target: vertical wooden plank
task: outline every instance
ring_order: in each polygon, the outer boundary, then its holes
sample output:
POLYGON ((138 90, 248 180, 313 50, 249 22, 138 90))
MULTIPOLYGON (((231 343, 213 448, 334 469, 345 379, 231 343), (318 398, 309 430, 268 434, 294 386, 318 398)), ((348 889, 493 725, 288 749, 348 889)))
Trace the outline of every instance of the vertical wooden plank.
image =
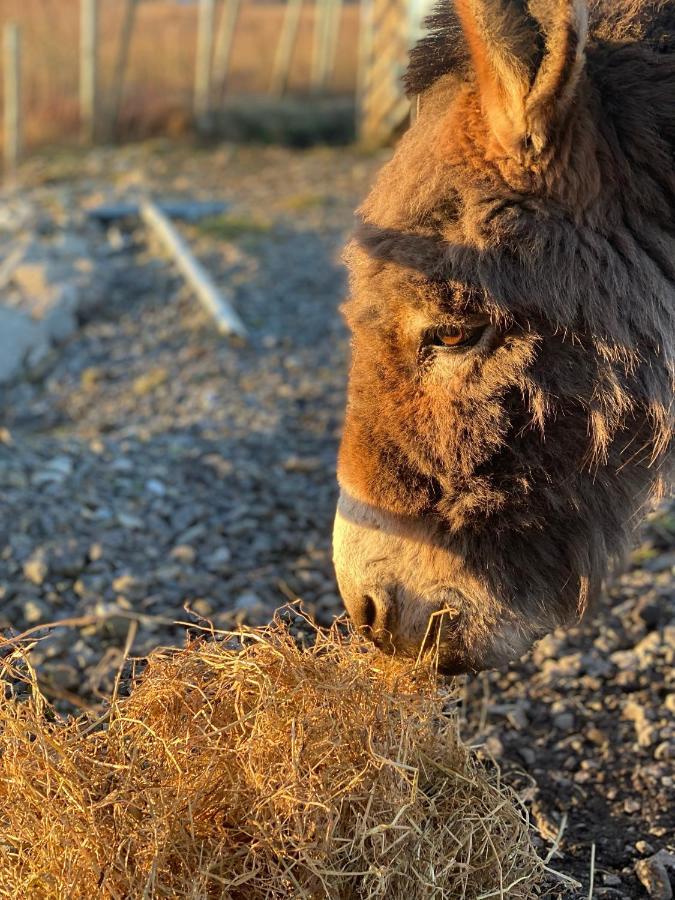
POLYGON ((199 0, 197 45, 196 52, 194 98, 194 113, 197 127, 201 129, 208 129, 211 110, 211 68, 213 45, 215 10, 215 0, 199 0))
POLYGON ((368 62, 364 62, 360 82, 359 125, 358 132, 364 142, 371 145, 387 144, 402 131, 410 120, 411 105, 403 89, 402 78, 408 61, 411 42, 421 31, 419 19, 429 6, 429 0, 413 0, 412 6, 409 0, 372 0, 372 24, 368 62))
POLYGON ((94 142, 96 135, 97 89, 97 64, 98 0, 81 0, 80 45, 80 109, 82 136, 85 141, 94 142))
POLYGON ((356 107, 357 125, 356 132, 360 139, 364 138, 364 128, 366 97, 368 88, 373 46, 373 0, 360 0, 358 44, 357 77, 356 94, 356 107))
POLYGON ((332 0, 330 15, 326 30, 326 68, 325 83, 324 87, 328 87, 331 78, 334 74, 343 5, 343 0, 332 0))
POLYGON ((4 84, 4 155, 6 172, 11 173, 15 171, 20 159, 22 147, 21 94, 21 36, 18 24, 11 22, 7 22, 4 27, 3 52, 4 84))
POLYGON ((106 126, 106 136, 109 140, 114 137, 124 92, 124 84, 127 68, 130 48, 139 0, 126 0, 123 21, 115 64, 111 89, 111 98, 106 126))
POLYGON ((241 7, 241 0, 225 0, 221 15, 214 53, 213 74, 213 82, 220 98, 224 94, 234 37, 241 7))
POLYGON ((270 82, 269 92, 274 96, 283 96, 287 86, 293 52, 296 42, 302 6, 302 0, 287 0, 286 4, 282 29, 276 51, 270 82))
POLYGON ((323 91, 327 82, 329 32, 333 0, 315 0, 314 7, 315 19, 314 24, 313 47, 311 79, 310 89, 313 94, 317 94, 323 91))

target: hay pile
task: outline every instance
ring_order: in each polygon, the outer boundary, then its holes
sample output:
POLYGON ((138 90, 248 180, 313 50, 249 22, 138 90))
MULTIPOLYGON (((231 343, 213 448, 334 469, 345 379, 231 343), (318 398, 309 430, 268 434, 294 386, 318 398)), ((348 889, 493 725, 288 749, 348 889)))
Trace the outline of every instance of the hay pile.
POLYGON ((31 686, 32 699, 18 701, 7 686, 0 704, 0 896, 4 898, 235 898, 406 898, 533 897, 543 869, 531 846, 527 825, 513 799, 476 763, 458 739, 447 696, 428 673, 411 671, 355 637, 343 638, 336 630, 318 635, 314 648, 301 652, 283 624, 244 636, 241 651, 224 642, 194 641, 186 650, 156 652, 126 699, 114 699, 104 720, 61 718, 31 686))

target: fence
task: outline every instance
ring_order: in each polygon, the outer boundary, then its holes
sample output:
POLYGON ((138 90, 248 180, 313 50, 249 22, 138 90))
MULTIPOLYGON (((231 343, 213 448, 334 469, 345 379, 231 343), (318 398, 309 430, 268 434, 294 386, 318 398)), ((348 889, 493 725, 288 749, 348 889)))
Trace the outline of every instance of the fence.
POLYGON ((253 98, 267 97, 271 103, 295 97, 307 104, 329 98, 351 99, 357 109, 360 135, 370 142, 387 141, 407 116, 407 104, 399 83, 409 49, 429 0, 192 0, 3 0, 0 15, 5 31, 3 55, 4 154, 7 167, 14 165, 21 148, 61 141, 79 133, 85 141, 164 134, 173 135, 194 125, 207 132, 234 100, 254 103, 253 98))

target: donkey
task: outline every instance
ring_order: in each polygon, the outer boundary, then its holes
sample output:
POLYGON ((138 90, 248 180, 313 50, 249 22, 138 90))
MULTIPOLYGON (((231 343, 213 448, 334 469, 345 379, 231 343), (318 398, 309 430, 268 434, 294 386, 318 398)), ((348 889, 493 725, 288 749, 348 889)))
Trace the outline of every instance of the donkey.
POLYGON ((409 656, 435 647, 440 671, 451 674, 498 666, 520 656, 544 633, 582 617, 623 555, 645 510, 672 483, 675 281, 675 1, 660 0, 445 0, 430 21, 432 31, 413 51, 406 82, 418 115, 360 210, 347 254, 351 294, 344 313, 352 332, 352 360, 345 425, 338 461, 340 492, 334 535, 334 558, 340 590, 352 620, 385 648, 409 656))

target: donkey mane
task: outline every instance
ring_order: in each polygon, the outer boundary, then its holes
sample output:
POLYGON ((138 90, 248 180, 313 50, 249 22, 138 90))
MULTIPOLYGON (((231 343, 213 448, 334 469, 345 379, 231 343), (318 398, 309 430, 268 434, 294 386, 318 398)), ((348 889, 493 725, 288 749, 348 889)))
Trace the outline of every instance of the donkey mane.
MULTIPOLYGON (((660 53, 675 54, 675 4, 670 0, 595 0, 590 5, 590 40, 614 45, 639 42, 660 53)), ((409 65, 404 81, 407 93, 412 96, 422 93, 444 74, 467 71, 469 64, 469 55, 462 29, 454 6, 446 0, 440 0, 432 14, 427 18, 428 34, 419 41, 412 51, 409 65)), ((525 0, 513 0, 522 4, 525 0)))

